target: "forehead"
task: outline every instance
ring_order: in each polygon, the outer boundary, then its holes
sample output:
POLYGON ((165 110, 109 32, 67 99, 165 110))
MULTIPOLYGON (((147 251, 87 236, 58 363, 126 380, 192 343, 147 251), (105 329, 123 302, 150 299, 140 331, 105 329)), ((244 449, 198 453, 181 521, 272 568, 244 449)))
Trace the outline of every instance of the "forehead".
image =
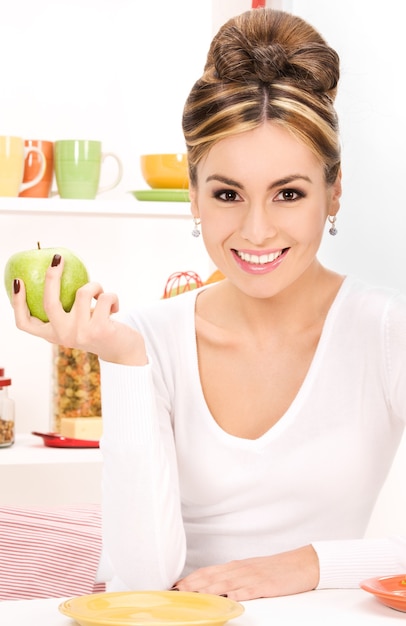
POLYGON ((213 170, 235 174, 239 173, 248 178, 254 176, 255 178, 261 175, 281 177, 296 173, 312 172, 313 176, 318 175, 323 176, 323 166, 311 149, 301 140, 284 127, 274 122, 267 121, 255 129, 229 136, 214 144, 199 165, 198 170, 203 177, 213 175, 213 170))

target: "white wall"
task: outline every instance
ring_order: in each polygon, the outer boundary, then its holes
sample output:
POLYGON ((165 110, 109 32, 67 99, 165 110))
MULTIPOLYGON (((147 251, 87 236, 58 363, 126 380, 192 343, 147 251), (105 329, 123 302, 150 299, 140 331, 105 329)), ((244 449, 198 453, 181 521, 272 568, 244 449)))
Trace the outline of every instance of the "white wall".
POLYGON ((141 181, 138 164, 139 153, 184 151, 184 146, 180 123, 183 104, 189 89, 203 66, 206 50, 211 34, 211 5, 187 0, 142 2, 135 0, 35 0, 15 0, 9 3, 2 2, 0 10, 0 53, 2 60, 2 95, 0 103, 0 134, 14 134, 29 138, 51 139, 68 138, 101 139, 106 149, 117 151, 124 161, 125 173, 120 192, 138 188, 141 181))
POLYGON ((354 273, 374 283, 387 285, 406 290, 406 247, 404 243, 406 200, 403 190, 405 171, 405 154, 406 129, 403 104, 406 93, 404 77, 404 25, 400 14, 401 6, 397 0, 387 0, 384 4, 378 0, 342 0, 328 3, 323 0, 288 0, 293 12, 303 17, 316 26, 328 41, 340 54, 342 71, 337 104, 341 127, 343 166, 343 191, 342 206, 337 222, 339 233, 335 238, 326 237, 321 250, 321 258, 332 267, 344 273, 354 273))

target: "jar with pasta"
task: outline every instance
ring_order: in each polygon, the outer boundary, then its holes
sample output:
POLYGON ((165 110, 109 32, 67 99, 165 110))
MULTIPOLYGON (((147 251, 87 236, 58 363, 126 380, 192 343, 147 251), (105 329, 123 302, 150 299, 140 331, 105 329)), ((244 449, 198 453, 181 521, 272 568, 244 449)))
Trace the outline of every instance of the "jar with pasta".
POLYGON ((9 397, 8 390, 11 385, 11 379, 4 376, 4 368, 0 368, 0 448, 11 446, 14 442, 14 431, 15 427, 14 418, 14 403, 13 398, 9 397))
POLYGON ((53 345, 53 396, 52 400, 53 410, 51 430, 69 438, 80 440, 99 440, 102 432, 102 417, 99 361, 97 355, 77 349, 68 348, 60 345, 53 345))

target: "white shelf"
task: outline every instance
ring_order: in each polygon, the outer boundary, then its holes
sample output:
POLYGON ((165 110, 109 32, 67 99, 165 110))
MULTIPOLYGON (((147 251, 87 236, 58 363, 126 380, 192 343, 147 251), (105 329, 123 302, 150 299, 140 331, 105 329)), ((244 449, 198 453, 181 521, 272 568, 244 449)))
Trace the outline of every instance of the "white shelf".
POLYGON ((71 214, 88 216, 127 217, 191 219, 190 202, 157 202, 139 201, 129 194, 116 200, 74 200, 55 198, 0 198, 0 215, 14 214, 45 215, 64 215, 71 214))
POLYGON ((14 444, 10 447, 0 449, 0 506, 54 506, 67 504, 100 503, 101 497, 102 459, 100 448, 52 448, 44 446, 41 438, 31 435, 18 435, 14 444))
POLYGON ((101 463, 102 458, 101 453, 99 448, 55 448, 44 446, 42 438, 28 434, 26 435, 17 435, 15 443, 11 447, 0 448, 0 467, 4 466, 49 465, 59 465, 75 463, 101 463))

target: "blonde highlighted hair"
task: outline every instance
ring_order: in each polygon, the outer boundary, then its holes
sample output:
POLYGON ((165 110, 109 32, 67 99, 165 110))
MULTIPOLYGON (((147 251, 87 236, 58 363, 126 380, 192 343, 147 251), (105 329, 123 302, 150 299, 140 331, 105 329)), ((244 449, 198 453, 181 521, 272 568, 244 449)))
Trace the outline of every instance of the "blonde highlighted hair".
POLYGON ((337 116, 334 105, 339 75, 339 57, 314 28, 299 17, 280 11, 269 9, 253 9, 231 19, 222 26, 212 41, 202 77, 193 86, 184 107, 182 123, 188 154, 190 185, 197 185, 197 165, 215 143, 229 136, 256 128, 268 120, 282 125, 306 144, 324 165, 326 182, 331 185, 336 179, 340 166, 340 147, 337 116))

